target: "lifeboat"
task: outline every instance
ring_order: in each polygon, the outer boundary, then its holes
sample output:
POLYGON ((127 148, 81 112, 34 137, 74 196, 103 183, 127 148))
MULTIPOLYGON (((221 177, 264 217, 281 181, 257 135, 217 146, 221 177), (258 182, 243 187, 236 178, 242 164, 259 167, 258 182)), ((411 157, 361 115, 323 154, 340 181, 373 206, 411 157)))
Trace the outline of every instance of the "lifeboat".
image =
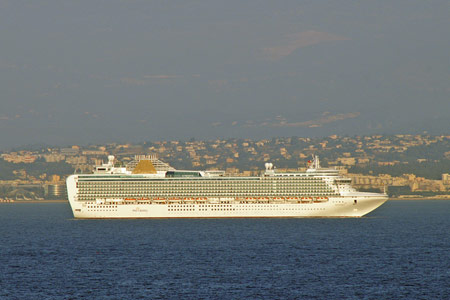
POLYGON ((323 202, 322 197, 317 197, 313 199, 314 204, 315 203, 319 203, 323 202))
POLYGON ((301 200, 301 202, 306 203, 310 203, 312 200, 312 198, 304 197, 302 197, 301 200))

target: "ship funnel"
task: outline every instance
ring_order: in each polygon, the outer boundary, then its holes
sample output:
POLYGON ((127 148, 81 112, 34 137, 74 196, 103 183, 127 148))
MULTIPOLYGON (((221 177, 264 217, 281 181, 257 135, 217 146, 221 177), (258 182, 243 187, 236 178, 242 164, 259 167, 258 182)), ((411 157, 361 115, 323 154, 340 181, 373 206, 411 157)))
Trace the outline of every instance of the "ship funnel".
POLYGON ((313 161, 309 160, 308 163, 308 169, 320 169, 320 164, 319 157, 317 155, 313 155, 312 160, 313 161))
POLYGON ((273 170, 273 168, 274 168, 272 163, 265 163, 265 165, 266 171, 273 170))
POLYGON ((315 169, 319 169, 320 167, 320 163, 319 158, 316 154, 314 157, 314 165, 315 169))

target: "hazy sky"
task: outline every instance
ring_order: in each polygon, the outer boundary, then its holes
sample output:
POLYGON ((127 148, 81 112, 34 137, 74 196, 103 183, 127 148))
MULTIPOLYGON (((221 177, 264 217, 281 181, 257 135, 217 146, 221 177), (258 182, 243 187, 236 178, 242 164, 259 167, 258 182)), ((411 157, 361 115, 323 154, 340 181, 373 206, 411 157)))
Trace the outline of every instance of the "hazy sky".
POLYGON ((52 1, 42 0, 36 1, 0 0, 0 148, 33 143, 66 144, 102 143, 108 141, 145 141, 149 140, 230 137, 311 136, 337 134, 343 135, 408 132, 450 133, 450 1, 339 1, 241 1, 134 1, 128 0, 52 1))

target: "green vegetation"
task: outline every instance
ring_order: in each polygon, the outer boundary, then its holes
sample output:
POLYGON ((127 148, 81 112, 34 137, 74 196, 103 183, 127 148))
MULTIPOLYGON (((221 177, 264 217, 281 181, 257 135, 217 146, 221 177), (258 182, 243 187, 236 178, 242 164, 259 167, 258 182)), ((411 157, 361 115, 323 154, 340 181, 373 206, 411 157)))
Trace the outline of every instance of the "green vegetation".
POLYGON ((38 177, 45 173, 47 176, 56 175, 65 176, 73 173, 74 169, 71 165, 65 162, 47 162, 39 160, 33 163, 15 163, 7 162, 1 159, 0 160, 0 180, 12 180, 23 177, 22 173, 19 171, 23 171, 29 176, 38 177))
POLYGON ((105 160, 107 153, 115 155, 118 160, 115 166, 121 166, 133 159, 135 154, 157 154, 160 159, 181 170, 223 169, 234 168, 240 171, 263 170, 265 162, 272 162, 276 168, 286 168, 295 169, 306 166, 307 162, 313 154, 320 155, 322 166, 341 166, 349 169, 349 173, 354 173, 377 176, 384 173, 396 177, 406 174, 414 174, 419 177, 436 180, 441 179, 442 173, 450 173, 450 136, 408 135, 387 136, 376 135, 372 136, 347 136, 341 137, 333 136, 321 138, 286 137, 257 140, 231 138, 227 139, 176 141, 160 141, 121 145, 113 143, 105 145, 89 145, 85 147, 74 147, 76 154, 65 154, 55 147, 34 146, 15 148, 15 152, 3 153, 12 160, 20 156, 30 156, 36 160, 32 163, 12 163, 0 158, 0 180, 13 180, 42 181, 49 180, 51 175, 58 175, 62 178, 74 172, 75 168, 88 172, 95 159, 105 160), (83 154, 86 150, 101 153, 96 155, 83 154), (62 159, 66 161, 48 163, 44 159, 57 161, 62 159))
POLYGON ((44 197, 45 192, 43 186, 18 186, 4 185, 0 185, 0 198, 7 198, 17 200, 35 200, 44 197))
POLYGON ((349 172, 376 176, 382 174, 388 174, 392 176, 401 176, 404 174, 414 174, 419 177, 423 177, 429 179, 440 180, 443 173, 450 173, 450 160, 446 159, 442 159, 441 161, 437 162, 417 162, 417 161, 405 164, 397 164, 393 166, 379 166, 376 164, 369 164, 366 166, 357 166, 349 168, 349 172))

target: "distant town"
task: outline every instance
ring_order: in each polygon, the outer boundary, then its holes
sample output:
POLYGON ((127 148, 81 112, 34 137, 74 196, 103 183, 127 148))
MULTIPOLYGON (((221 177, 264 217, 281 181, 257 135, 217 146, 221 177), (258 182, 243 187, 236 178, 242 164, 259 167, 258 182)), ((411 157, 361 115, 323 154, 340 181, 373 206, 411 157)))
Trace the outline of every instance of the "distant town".
POLYGON ((133 160, 135 155, 148 154, 156 154, 158 158, 178 169, 188 169, 223 170, 228 174, 236 176, 248 176, 259 175, 264 168, 264 163, 271 162, 279 171, 305 171, 307 162, 313 154, 319 155, 323 166, 337 168, 353 181, 353 185, 360 190, 374 191, 386 190, 391 197, 403 199, 416 198, 450 198, 450 136, 414 135, 380 135, 345 137, 333 135, 323 138, 285 137, 257 140, 231 138, 227 139, 176 141, 156 141, 133 144, 112 143, 103 145, 70 145, 66 147, 31 146, 18 148, 0 153, 0 202, 23 201, 61 200, 66 198, 66 193, 64 180, 69 174, 91 172, 94 166, 106 161, 108 155, 114 155, 120 164, 125 165, 133 160))

